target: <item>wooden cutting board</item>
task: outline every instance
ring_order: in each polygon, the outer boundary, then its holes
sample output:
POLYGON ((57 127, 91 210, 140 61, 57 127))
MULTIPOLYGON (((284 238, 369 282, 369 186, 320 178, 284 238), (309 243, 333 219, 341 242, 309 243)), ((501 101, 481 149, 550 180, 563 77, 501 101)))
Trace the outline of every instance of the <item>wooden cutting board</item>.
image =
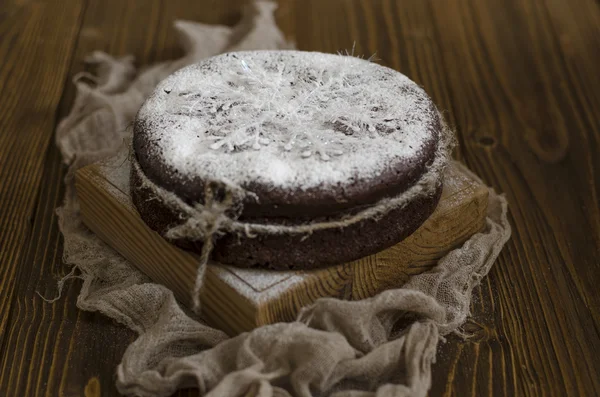
MULTIPOLYGON (((486 187, 450 167, 446 172, 444 191, 435 212, 417 231, 400 243, 379 253, 352 262, 315 271, 275 271, 237 268, 213 263, 209 264, 201 297, 203 314, 208 323, 234 335, 265 324, 294 320, 300 308, 326 296, 354 300, 372 296, 384 290, 401 286, 412 275, 421 273, 433 267, 437 260, 450 250, 458 246, 484 226, 488 195, 486 187)), ((182 250, 164 240, 143 222, 132 204, 129 193, 129 164, 126 159, 117 162, 89 165, 76 173, 76 187, 81 206, 81 214, 86 225, 101 238, 156 282, 163 284, 172 290, 180 301, 187 305, 191 305, 191 296, 198 260, 195 254, 182 250)))

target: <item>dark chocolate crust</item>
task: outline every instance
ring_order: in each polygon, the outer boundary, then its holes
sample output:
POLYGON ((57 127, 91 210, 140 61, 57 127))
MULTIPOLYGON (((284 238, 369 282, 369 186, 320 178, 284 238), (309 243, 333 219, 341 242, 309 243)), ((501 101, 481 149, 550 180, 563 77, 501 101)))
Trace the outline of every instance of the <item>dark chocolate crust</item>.
MULTIPOLYGON (((306 189, 280 189, 257 183, 252 183, 241 187, 255 194, 258 200, 250 199, 244 202, 241 219, 284 218, 309 220, 319 216, 330 216, 337 213, 342 213, 352 208, 370 205, 386 197, 396 196, 410 188, 425 172, 428 166, 433 162, 442 132, 442 127, 438 112, 430 99, 425 99, 430 105, 426 116, 428 136, 424 140, 419 155, 409 158, 399 158, 384 169, 372 180, 352 180, 348 183, 331 186, 306 189)), ((133 148, 140 166, 148 178, 156 184, 176 194, 189 204, 202 203, 205 181, 199 177, 184 177, 166 163, 162 157, 153 153, 160 153, 160 143, 151 138, 153 125, 145 120, 137 118, 134 125, 133 148)))
MULTIPOLYGON (((378 219, 371 219, 340 229, 319 230, 306 238, 302 236, 278 235, 260 235, 253 238, 226 234, 217 239, 211 256, 221 263, 248 268, 256 267, 283 270, 297 269, 306 270, 319 268, 352 261, 375 253, 394 245, 414 232, 434 211, 441 195, 442 185, 441 180, 431 194, 419 197, 411 201, 404 207, 395 209, 378 219)), ((131 183, 131 191, 133 202, 142 217, 149 227, 162 235, 170 228, 181 222, 179 215, 157 199, 149 189, 142 186, 140 176, 132 166, 131 183)), ((201 251, 203 243, 180 240, 172 242, 182 248, 197 252, 201 251)))

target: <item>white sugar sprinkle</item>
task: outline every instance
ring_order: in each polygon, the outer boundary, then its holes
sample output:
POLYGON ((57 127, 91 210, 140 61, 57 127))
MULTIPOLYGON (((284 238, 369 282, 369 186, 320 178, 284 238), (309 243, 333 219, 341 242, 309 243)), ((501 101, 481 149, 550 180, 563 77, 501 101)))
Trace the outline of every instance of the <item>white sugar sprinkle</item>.
POLYGON ((138 115, 149 127, 145 132, 149 139, 158 143, 157 154, 180 175, 223 180, 242 186, 252 181, 283 188, 293 187, 302 189, 341 184, 374 178, 398 162, 418 156, 424 141, 431 139, 431 103, 424 91, 405 76, 395 71, 364 60, 348 56, 292 51, 256 51, 224 54, 182 69, 161 82, 154 93, 143 106, 138 115))

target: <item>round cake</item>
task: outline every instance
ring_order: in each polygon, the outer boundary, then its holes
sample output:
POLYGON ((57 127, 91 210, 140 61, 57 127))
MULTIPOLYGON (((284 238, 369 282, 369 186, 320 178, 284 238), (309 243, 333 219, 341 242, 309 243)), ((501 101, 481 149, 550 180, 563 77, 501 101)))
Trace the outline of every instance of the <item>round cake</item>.
POLYGON ((237 266, 282 269, 307 269, 348 262, 377 252, 397 243, 415 231, 434 211, 442 191, 442 171, 447 161, 447 148, 439 113, 426 93, 407 77, 396 71, 355 57, 299 51, 255 51, 224 54, 181 69, 160 83, 138 112, 134 125, 131 197, 142 218, 151 228, 181 247, 201 253, 207 239, 211 239, 211 255, 216 261, 237 266))

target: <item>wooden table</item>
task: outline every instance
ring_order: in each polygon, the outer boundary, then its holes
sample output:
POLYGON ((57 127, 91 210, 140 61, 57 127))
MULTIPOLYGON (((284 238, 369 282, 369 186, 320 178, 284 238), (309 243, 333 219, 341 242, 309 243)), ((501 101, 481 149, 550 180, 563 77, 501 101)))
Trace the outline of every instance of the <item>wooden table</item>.
MULTIPOLYGON (((280 27, 304 49, 334 52, 351 48, 356 41, 356 54, 377 54, 381 63, 396 68, 424 86, 458 132, 461 159, 498 190, 506 193, 510 204, 513 235, 490 274, 475 292, 472 317, 464 328, 475 335, 465 343, 453 336, 439 349, 431 395, 600 395, 600 204, 600 4, 593 0, 281 0, 277 14, 280 27)), ((176 0, 3 0, 0 6, 0 296, 0 396, 115 396, 114 371, 126 346, 136 337, 132 332, 102 316, 77 310, 75 303, 81 282, 68 281, 61 300, 47 305, 35 293, 51 296, 56 293, 56 281, 68 271, 61 260, 62 245, 54 210, 61 202, 65 169, 53 141, 53 129, 72 103, 74 90, 69 78, 82 69, 82 58, 96 48, 117 55, 134 53, 140 65, 181 55, 171 25, 175 18, 230 24, 237 22, 241 1, 219 0, 192 1, 176 0)))

